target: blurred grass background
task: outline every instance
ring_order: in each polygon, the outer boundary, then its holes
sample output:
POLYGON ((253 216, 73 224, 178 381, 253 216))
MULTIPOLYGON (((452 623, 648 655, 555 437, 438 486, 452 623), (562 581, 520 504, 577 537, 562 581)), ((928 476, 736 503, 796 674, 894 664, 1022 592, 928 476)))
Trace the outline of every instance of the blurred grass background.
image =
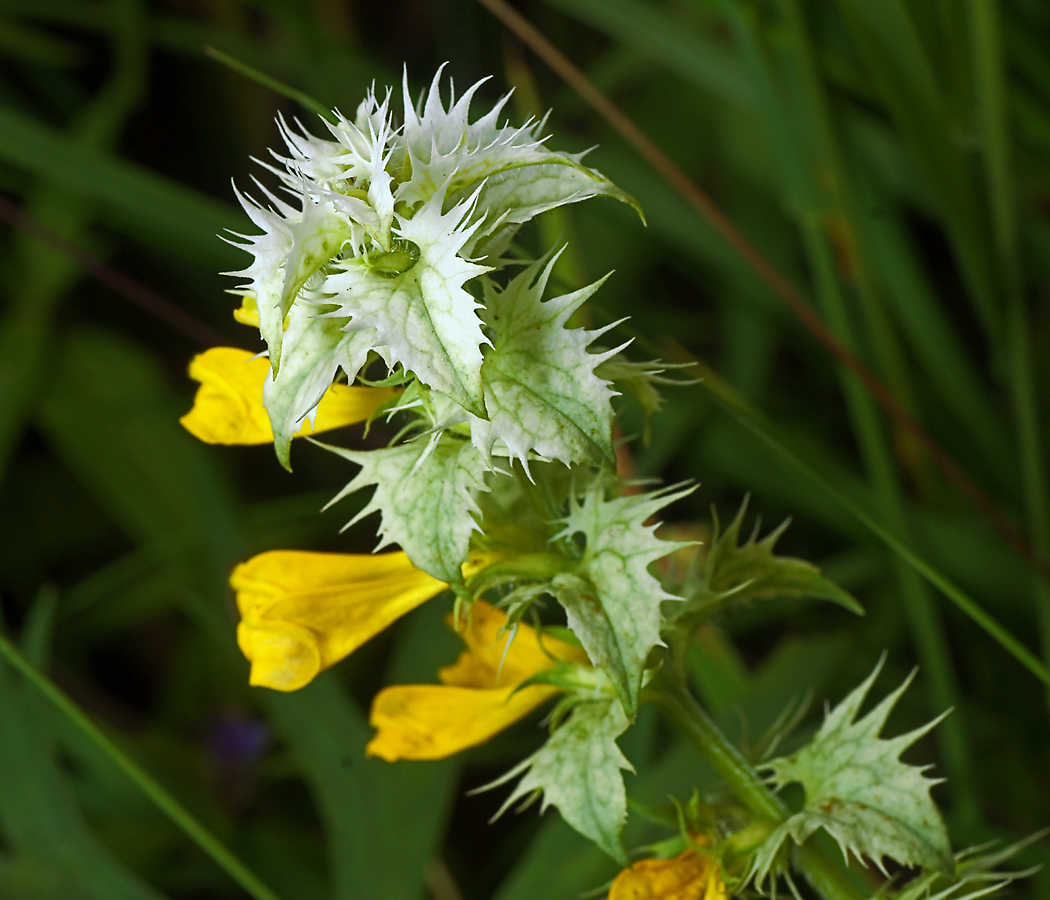
MULTIPOLYGON (((514 85, 516 118, 552 109, 552 146, 576 150, 599 144, 588 160, 642 201, 649 228, 605 200, 578 206, 524 236, 537 249, 564 236, 573 244, 558 273, 571 286, 617 269, 595 302, 602 319, 631 315, 636 357, 701 358, 705 384, 669 391, 649 444, 631 444, 640 472, 703 485, 673 516, 707 528, 712 502, 728 517, 745 494, 768 525, 795 516, 780 549, 815 561, 866 605, 868 616, 776 602, 740 613, 704 633, 693 667, 697 689, 732 734, 756 738, 795 694, 839 699, 889 650, 886 688, 918 662, 921 674, 890 725, 904 731, 951 705, 956 711, 912 755, 950 780, 936 790, 957 845, 1019 837, 1050 823, 1047 696, 1041 684, 866 530, 845 506, 725 411, 724 397, 753 409, 775 440, 960 586, 1045 660, 1050 652, 1050 586, 855 378, 840 367, 727 242, 586 105, 474 0, 408 0, 395 6, 347 0, 1 0, 0 8, 0 272, 5 294, 0 329, 0 602, 7 632, 81 707, 285 899, 500 900, 573 897, 611 877, 612 865, 554 818, 529 812, 486 826, 498 798, 463 796, 538 746, 534 722, 454 761, 392 766, 363 758, 369 698, 385 682, 428 679, 458 651, 432 602, 302 692, 287 696, 248 689, 225 576, 236 561, 268 548, 368 550, 371 523, 337 536, 352 510, 316 511, 350 474, 316 447, 296 446, 295 475, 284 474, 268 449, 200 447, 176 423, 194 393, 184 371, 190 356, 216 340, 255 349, 258 337, 232 321, 226 271, 247 263, 216 234, 249 227, 231 200, 277 140, 277 111, 323 130, 308 112, 204 56, 209 44, 351 114, 369 83, 398 85, 403 63, 418 91, 445 59, 460 89, 491 73, 486 102, 514 85), (130 280, 138 305, 75 262, 62 239, 101 265, 103 278, 130 280)), ((1038 557, 1050 558, 1045 436, 1050 325, 1050 10, 1039 0, 530 0, 518 7, 703 188, 1026 538, 1038 557)), ((240 889, 20 677, 0 665, 0 897, 118 900, 240 898, 240 889)), ((647 711, 623 743, 640 774, 627 785, 637 799, 658 804, 711 781, 700 760, 647 711)), ((1050 897, 1046 872, 1015 888, 1021 895, 1050 897)), ((624 432, 642 434, 638 411, 624 404, 624 432)), ((659 834, 633 819, 628 838, 638 844, 659 834)), ((1050 861, 1045 843, 1023 862, 1050 861)))

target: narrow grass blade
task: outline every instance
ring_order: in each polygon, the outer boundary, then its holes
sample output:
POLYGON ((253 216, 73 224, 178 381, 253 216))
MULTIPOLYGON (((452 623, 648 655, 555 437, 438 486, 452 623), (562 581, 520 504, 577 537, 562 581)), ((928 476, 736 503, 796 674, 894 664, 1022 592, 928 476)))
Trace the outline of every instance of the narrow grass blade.
POLYGON ((281 95, 294 100, 302 106, 333 123, 337 121, 331 110, 304 92, 292 87, 212 46, 206 46, 203 51, 210 57, 243 76, 281 95))
MULTIPOLYGON (((163 896, 122 865, 89 827, 80 810, 69 775, 59 762, 48 715, 30 686, 0 663, 0 794, 3 798, 0 821, 4 847, 0 869, 0 896, 14 897, 32 896, 36 900, 58 900, 74 896, 83 900, 163 900, 163 896)), ((47 654, 49 624, 54 598, 42 592, 30 611, 22 638, 38 654, 47 654)))
MULTIPOLYGON (((416 900, 420 895, 426 872, 439 849, 456 782, 457 760, 392 765, 378 759, 364 759, 364 746, 373 733, 333 673, 324 675, 295 694, 266 693, 264 699, 298 757, 327 829, 331 857, 335 900, 356 900, 365 896, 389 900, 416 900)), ((443 611, 440 600, 434 600, 413 615, 395 663, 395 682, 425 682, 434 679, 437 667, 455 658, 455 641, 441 621, 443 611)))
POLYGON ((901 557, 1019 662, 1041 681, 1050 687, 1050 670, 1019 640, 955 584, 899 540, 885 527, 823 478, 820 474, 779 441, 758 416, 724 393, 717 390, 713 381, 707 380, 701 383, 724 409, 847 511, 890 549, 901 557))
POLYGON ((76 196, 95 201, 133 238, 146 241, 168 254, 175 254, 207 268, 233 268, 239 258, 237 253, 215 236, 242 224, 242 219, 232 208, 115 156, 83 146, 66 135, 19 111, 0 105, 0 160, 36 175, 76 196))
POLYGON ((63 692, 44 674, 29 662, 6 635, 0 634, 0 654, 12 668, 21 673, 37 690, 109 757, 116 766, 172 821, 255 900, 280 900, 277 896, 250 871, 206 828, 183 806, 144 770, 129 757, 63 692))
POLYGON ((680 22, 663 10, 637 0, 546 0, 549 4, 603 32, 695 85, 702 90, 736 105, 752 105, 755 101, 754 94, 736 58, 715 40, 680 22))
MULTIPOLYGON (((1050 521, 1044 451, 1031 322, 1024 290, 1018 252, 1017 200, 1013 176, 1013 155, 1008 121, 1005 59, 1002 40, 1001 11, 992 0, 971 0, 969 5, 977 112, 981 130, 986 186, 1001 280, 1009 297, 1005 337, 1009 364, 1010 383, 1028 522, 1036 551, 1045 556, 1050 546, 1050 521)), ((1050 587, 1037 580, 1034 585, 1044 660, 1050 660, 1050 587)))

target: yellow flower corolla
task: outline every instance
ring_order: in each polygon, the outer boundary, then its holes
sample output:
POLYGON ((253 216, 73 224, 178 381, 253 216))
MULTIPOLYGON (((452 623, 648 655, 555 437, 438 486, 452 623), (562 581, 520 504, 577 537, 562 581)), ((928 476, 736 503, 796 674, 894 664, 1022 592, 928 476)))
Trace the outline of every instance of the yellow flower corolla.
POLYGON ((726 900, 727 895, 719 864, 711 855, 691 849, 672 859, 645 859, 620 872, 611 887, 606 900, 726 900))
POLYGON ((290 692, 306 685, 321 671, 337 662, 406 613, 445 590, 447 585, 413 566, 405 553, 367 554, 336 554, 281 550, 262 553, 236 567, 230 578, 241 616, 237 637, 239 646, 251 664, 250 684, 290 692))
MULTIPOLYGON (((200 383, 192 409, 180 419, 181 424, 201 441, 214 444, 257 444, 272 443, 274 438, 268 415, 263 405, 262 392, 269 370, 269 361, 248 351, 229 347, 214 347, 196 356, 190 363, 189 375, 200 383)), ((318 405, 314 426, 307 419, 296 436, 316 433, 367 420, 379 406, 396 396, 397 391, 387 388, 354 387, 341 384, 332 384, 318 405)))
POLYGON ((248 296, 242 297, 242 305, 233 312, 234 319, 239 323, 257 328, 260 326, 260 321, 257 303, 254 297, 248 296))
POLYGON ((370 723, 379 730, 366 749, 366 754, 392 762, 401 759, 425 760, 442 758, 484 742, 516 722, 558 692, 556 688, 536 684, 518 689, 525 680, 556 665, 558 660, 589 664, 586 654, 577 648, 520 623, 512 640, 509 632, 499 635, 507 620, 505 613, 480 600, 475 602, 459 631, 467 647, 455 664, 439 670, 440 685, 403 685, 382 689, 373 702, 370 723))

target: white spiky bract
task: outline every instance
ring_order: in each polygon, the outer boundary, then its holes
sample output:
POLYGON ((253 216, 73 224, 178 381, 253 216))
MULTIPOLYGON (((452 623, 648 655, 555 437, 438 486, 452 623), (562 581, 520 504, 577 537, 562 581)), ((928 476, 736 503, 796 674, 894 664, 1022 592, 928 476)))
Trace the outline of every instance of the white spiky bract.
POLYGON ((777 790, 792 782, 800 782, 805 792, 805 808, 789 817, 775 829, 753 858, 750 875, 759 888, 775 868, 779 848, 789 837, 800 844, 821 827, 835 839, 844 854, 870 860, 883 872, 886 857, 904 866, 921 866, 929 870, 952 871, 952 855, 945 825, 929 791, 939 780, 926 777, 926 768, 900 762, 900 754, 940 722, 944 715, 917 729, 889 740, 878 737, 888 716, 915 673, 862 718, 856 717, 883 664, 882 660, 869 677, 827 715, 822 727, 812 741, 792 756, 774 759, 765 765, 777 790))
POLYGON ((415 566, 443 581, 456 584, 461 578, 461 566, 467 557, 470 535, 478 528, 475 517, 480 513, 474 495, 485 489, 483 468, 478 451, 467 442, 435 433, 429 441, 422 439, 386 449, 371 451, 354 451, 332 447, 332 451, 361 466, 361 471, 330 503, 334 503, 360 488, 375 484, 375 491, 369 502, 347 526, 376 511, 381 511, 380 543, 376 550, 395 543, 400 545, 415 566))
POLYGON ((564 463, 613 464, 611 398, 616 395, 609 383, 596 375, 594 369, 624 347, 592 355, 586 348, 614 325, 592 331, 565 328, 568 319, 601 285, 605 279, 574 292, 545 301, 541 300, 558 255, 529 265, 502 290, 487 289, 483 315, 487 326, 496 334, 492 349, 486 354, 481 371, 488 421, 472 422, 472 439, 487 460, 496 441, 502 441, 511 457, 519 460, 527 473, 530 455, 564 463))
POLYGON ((396 237, 417 247, 420 256, 405 272, 389 273, 374 270, 365 257, 338 262, 325 288, 339 309, 337 315, 349 318, 348 329, 375 329, 376 343, 382 347, 388 366, 400 364, 427 385, 446 394, 475 415, 485 416, 481 376, 482 359, 481 344, 486 341, 477 312, 478 304, 463 284, 489 270, 457 255, 478 225, 466 224, 474 203, 468 198, 445 213, 441 213, 446 191, 439 189, 410 220, 397 215, 396 237))
POLYGON ((293 245, 292 226, 296 220, 296 212, 290 205, 269 194, 274 209, 266 209, 238 191, 237 199, 251 220, 263 233, 255 235, 234 235, 245 242, 229 241, 254 256, 252 263, 243 270, 225 273, 247 279, 238 285, 239 290, 254 298, 257 302, 260 332, 269 350, 272 365, 279 365, 283 333, 283 314, 280 310, 280 299, 284 281, 284 269, 293 245))
POLYGON ((422 203, 447 183, 449 198, 455 201, 482 185, 480 208, 485 211, 488 227, 520 225, 547 209, 601 195, 612 196, 641 210, 633 199, 598 172, 583 165, 583 153, 560 153, 547 149, 542 134, 546 119, 531 119, 517 128, 499 120, 510 95, 504 95, 489 112, 471 123, 468 112, 475 93, 488 79, 477 82, 457 101, 452 89, 447 109, 440 92, 442 66, 419 109, 412 104, 406 77, 403 87, 405 121, 398 150, 404 154, 404 166, 412 175, 398 187, 397 200, 412 204, 422 203))
POLYGON ((541 792, 543 797, 541 811, 553 805, 570 825, 623 865, 628 864, 621 839, 627 813, 626 794, 622 771, 635 771, 615 742, 630 724, 619 702, 615 699, 584 703, 575 708, 567 722, 557 729, 541 749, 485 789, 501 785, 519 775, 523 776, 496 816, 501 814, 519 800, 541 792))
POLYGON ((665 591, 658 580, 648 571, 651 564, 684 544, 656 537, 656 525, 644 524, 662 508, 693 491, 692 487, 669 489, 606 499, 600 482, 593 485, 580 500, 572 499, 561 537, 584 536, 585 545, 583 557, 575 572, 560 574, 551 581, 551 591, 566 610, 569 627, 579 639, 592 662, 609 676, 629 718, 635 717, 647 656, 660 643, 661 603, 681 599, 665 591))
MULTIPOLYGON (((287 464, 287 438, 313 409, 325 378, 341 369, 353 380, 368 350, 375 350, 391 368, 400 366, 429 388, 446 394, 483 423, 488 420, 481 374, 485 337, 470 283, 492 268, 516 228, 544 210, 604 194, 638 206, 604 176, 582 164, 581 155, 547 150, 540 120, 514 126, 500 120, 509 95, 472 122, 469 111, 481 81, 457 99, 450 84, 447 106, 442 97, 442 73, 440 69, 419 107, 412 102, 405 77, 403 125, 396 126, 388 90, 381 100, 372 89, 351 120, 334 113, 326 137, 314 136, 297 124, 279 123, 286 151, 264 166, 279 178, 284 198, 259 185, 264 202, 237 195, 260 235, 236 235, 235 243, 254 256, 252 264, 235 274, 243 279, 238 289, 255 299, 273 373, 265 400, 278 441, 278 454, 287 464), (329 323, 306 323, 305 317, 329 316, 329 323), (284 365, 294 368, 294 377, 280 377, 284 365)), ((563 459, 565 448, 539 435, 535 453, 563 459)), ((516 447, 528 442, 511 435, 516 447)))

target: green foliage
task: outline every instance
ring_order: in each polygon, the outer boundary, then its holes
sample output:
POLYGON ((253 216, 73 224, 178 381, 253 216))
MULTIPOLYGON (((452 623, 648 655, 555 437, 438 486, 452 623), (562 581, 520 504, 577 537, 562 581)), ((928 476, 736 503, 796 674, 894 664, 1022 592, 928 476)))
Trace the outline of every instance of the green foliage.
POLYGON ((543 295, 559 253, 526 268, 502 289, 488 288, 483 319, 496 335, 491 351, 486 354, 482 369, 488 422, 473 423, 472 439, 487 457, 496 441, 502 441, 512 459, 519 460, 527 472, 530 453, 565 463, 588 463, 607 466, 613 462, 610 401, 614 391, 594 370, 612 354, 589 354, 586 347, 603 332, 565 328, 567 321, 604 282, 600 281, 573 293, 543 301, 543 295))
MULTIPOLYGON (((790 550, 863 602, 870 615, 857 621, 830 606, 802 608, 787 630, 774 603, 733 604, 699 632, 687 670, 706 707, 753 761, 763 752, 761 735, 793 696, 860 681, 884 646, 898 673, 917 655, 925 678, 897 710, 904 732, 950 705, 957 710, 936 734, 948 825, 955 842, 1012 841, 1046 824, 1045 693, 979 631, 914 584, 850 511, 847 502, 994 616, 1031 651, 1047 645, 1047 595, 1029 565, 899 423, 891 421, 788 314, 732 246, 532 55, 518 53, 481 5, 426 1, 406 29, 346 4, 203 0, 191 6, 119 0, 7 0, 0 21, 0 179, 7 197, 47 226, 180 307, 202 327, 193 339, 89 276, 55 245, 12 227, 0 243, 5 302, 0 322, 0 595, 15 631, 45 585, 57 589, 53 674, 83 707, 222 836, 284 898, 421 896, 570 899, 614 877, 610 859, 559 819, 483 830, 491 809, 457 794, 450 765, 388 765, 359 758, 368 733, 359 707, 381 682, 429 681, 455 650, 415 617, 300 696, 274 697, 244 687, 245 665, 233 648, 234 612, 223 585, 230 566, 250 553, 277 546, 368 551, 372 535, 332 538, 338 521, 316 515, 337 459, 298 444, 295 478, 281 474, 265 450, 195 447, 173 422, 191 401, 185 360, 218 333, 248 347, 215 271, 245 264, 215 235, 244 228, 228 179, 247 185, 247 159, 275 143, 274 113, 301 114, 288 100, 213 64, 199 50, 211 44, 346 112, 374 82, 395 83, 406 60, 412 84, 446 58, 459 85, 496 72, 475 103, 517 86, 506 113, 515 123, 553 107, 546 126, 566 150, 548 164, 474 172, 449 198, 513 210, 503 230, 487 219, 464 252, 484 266, 517 235, 530 256, 569 241, 550 277, 549 294, 567 296, 612 267, 617 273, 572 324, 591 329, 631 314, 638 358, 703 359, 702 387, 668 391, 646 444, 624 443, 620 460, 640 474, 702 479, 702 492, 674 510, 703 539, 711 500, 728 509, 747 491, 764 516, 794 516, 790 550), (271 735, 265 750, 224 769, 206 736, 229 710, 271 735), (565 199, 619 191, 594 175, 599 168, 644 204, 651 227, 642 231, 618 204, 565 204, 536 226, 518 223, 565 199), (765 426, 757 433, 728 412, 739 402, 765 426), (768 441, 801 458, 818 479, 803 477, 768 441), (598 142, 586 165, 572 157, 598 142), (423 795, 410 820, 398 812, 423 795)), ((1050 152, 1049 18, 1038 2, 643 3, 638 0, 551 0, 518 7, 700 185, 979 488, 1046 556, 1044 298, 1050 271, 1046 202, 1050 152)), ((4 897, 138 894, 233 899, 237 888, 9 675, 4 683, 1 886, 4 897)), ((639 770, 630 794, 649 805, 715 788, 713 775, 682 740, 658 729, 646 706, 619 742, 639 770)), ((1007 880, 994 850, 880 889, 885 896, 975 897, 1007 880)), ((298 371, 282 358, 274 430, 286 432, 305 415, 336 366, 323 352, 298 371)), ((467 784, 536 750, 529 729, 515 730, 465 759, 467 784)), ((547 520, 520 494, 497 541, 547 553, 547 520)), ((316 318, 306 284, 288 319, 334 352, 338 320, 316 318)), ((594 372, 654 410, 653 386, 613 357, 594 372)), ((664 837, 632 813, 623 834, 628 850, 664 837)), ((1048 897, 1047 869, 1011 888, 1018 897, 1048 897)), ((625 397, 622 435, 644 434, 647 424, 625 397)), ((721 545, 761 565, 761 541, 721 545)), ((1024 849, 1020 868, 1050 859, 1039 843, 1024 849)), ((366 447, 382 446, 390 435, 378 421, 366 447)))
POLYGON ((679 544, 655 537, 655 527, 644 523, 661 508, 689 494, 693 489, 673 489, 606 499, 604 486, 600 479, 580 498, 572 498, 562 537, 582 536, 584 543, 583 556, 573 572, 555 576, 549 588, 566 610, 569 626, 579 639, 592 662, 604 670, 612 682, 629 718, 635 718, 643 673, 650 651, 660 643, 661 603, 680 599, 665 591, 649 570, 650 564, 672 552, 679 544))
MULTIPOLYGON (((51 709, 41 706, 34 688, 6 667, 0 667, 0 788, 5 799, 0 821, 5 847, 0 857, 0 891, 6 896, 38 900, 52 900, 73 895, 90 900, 160 900, 164 897, 121 864, 90 829, 78 804, 73 780, 60 764, 51 709)), ((40 624, 45 605, 39 599, 28 629, 40 624)), ((42 638, 45 643, 49 640, 45 627, 42 638)))
POLYGON ((542 810, 555 805, 564 820, 623 865, 627 863, 621 837, 627 814, 627 802, 622 770, 634 771, 615 741, 630 725, 617 699, 584 703, 574 708, 568 720, 556 730, 541 749, 488 787, 495 787, 522 774, 520 780, 501 808, 501 813, 519 800, 543 794, 542 810))
POLYGON ((476 491, 484 490, 484 471, 479 452, 468 443, 457 438, 436 433, 429 439, 422 438, 393 448, 371 451, 355 451, 330 447, 333 452, 361 466, 361 471, 331 502, 335 502, 366 486, 377 485, 373 496, 350 524, 375 511, 381 511, 380 547, 395 543, 403 548, 415 565, 437 578, 456 585, 461 579, 460 566, 466 558, 471 533, 477 528, 475 516, 480 511, 475 500, 476 491))
POLYGON ((644 416, 644 438, 646 446, 651 442, 652 416, 663 407, 663 397, 659 387, 668 386, 684 386, 693 382, 687 379, 670 377, 667 372, 691 367, 691 363, 671 364, 656 360, 635 362, 618 353, 603 361, 595 370, 599 377, 615 383, 637 402, 644 416))
POLYGON ((938 723, 940 719, 891 740, 878 737, 888 716, 911 681, 911 677, 862 718, 857 719, 862 704, 882 667, 881 662, 867 679, 829 712, 815 738, 791 756, 777 758, 763 764, 777 789, 798 781, 805 791, 805 806, 778 826, 754 855, 751 875, 760 886, 773 869, 780 846, 789 837, 801 845, 818 829, 827 830, 846 856, 869 859, 884 872, 885 857, 903 866, 920 866, 927 870, 951 872, 952 856, 945 825, 928 791, 939 781, 925 777, 926 768, 902 763, 899 755, 938 723))
POLYGON ((954 858, 954 864, 949 871, 937 870, 925 873, 896 890, 883 889, 880 893, 887 897, 893 897, 897 900, 918 900, 922 898, 937 900, 976 898, 998 891, 1019 879, 1030 877, 1035 870, 1001 869, 1002 864, 1016 856, 1028 846, 1046 836, 1045 830, 1005 847, 992 848, 988 845, 957 853, 954 858))
POLYGON ((723 609, 757 600, 790 597, 821 599, 833 602, 855 613, 863 614, 863 609, 856 600, 836 584, 822 575, 816 566, 804 560, 774 555, 773 549, 788 526, 786 522, 759 541, 757 523, 750 537, 741 543, 740 538, 747 507, 746 500, 723 533, 720 529, 717 515, 713 515, 714 527, 711 538, 685 577, 681 589, 686 601, 671 613, 671 621, 701 622, 723 609))

